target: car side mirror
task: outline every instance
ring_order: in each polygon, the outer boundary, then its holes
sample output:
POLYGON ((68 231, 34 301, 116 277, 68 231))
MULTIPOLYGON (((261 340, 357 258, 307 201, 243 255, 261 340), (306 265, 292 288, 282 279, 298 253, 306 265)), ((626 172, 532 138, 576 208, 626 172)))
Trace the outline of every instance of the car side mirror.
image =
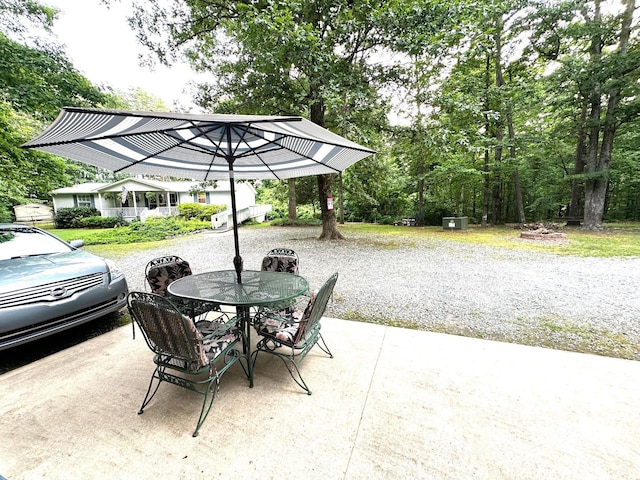
POLYGON ((80 248, 84 246, 84 241, 82 240, 72 240, 68 243, 74 248, 80 248))

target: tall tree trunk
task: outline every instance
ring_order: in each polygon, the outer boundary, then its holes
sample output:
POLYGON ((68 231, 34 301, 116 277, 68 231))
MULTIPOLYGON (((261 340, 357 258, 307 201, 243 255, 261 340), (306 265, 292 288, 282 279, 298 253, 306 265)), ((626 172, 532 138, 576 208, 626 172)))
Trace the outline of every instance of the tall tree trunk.
POLYGON ((513 180, 516 197, 519 221, 522 224, 526 223, 526 217, 524 209, 523 199, 520 178, 519 169, 516 167, 513 173, 513 180))
MULTIPOLYGON (((332 200, 330 209, 328 199, 333 199, 332 189, 335 175, 331 174, 329 175, 321 175, 317 176, 318 188, 322 222, 322 232, 319 239, 324 240, 342 239, 344 238, 337 228, 337 222, 332 200)), ((310 120, 317 125, 324 126, 325 106, 320 91, 320 86, 316 84, 310 85, 310 96, 311 100, 310 107, 310 120)))
POLYGON ((489 172, 490 168, 489 163, 489 156, 490 154, 488 148, 485 148, 484 153, 483 175, 484 173, 483 191, 482 218, 481 225, 484 227, 488 226, 489 199, 490 197, 490 176, 489 172))
POLYGON ((342 172, 338 175, 339 183, 339 210, 340 208, 339 223, 344 225, 345 221, 344 202, 343 179, 342 172))
POLYGON ((417 219, 418 225, 422 226, 425 224, 424 205, 424 192, 425 188, 424 171, 424 164, 422 160, 419 160, 418 167, 418 183, 417 187, 418 193, 418 217, 417 219))
MULTIPOLYGON (((510 98, 509 98, 507 109, 507 121, 509 141, 509 156, 511 163, 514 167, 513 176, 513 181, 516 199, 519 223, 523 224, 526 223, 526 217, 524 207, 519 169, 517 165, 516 156, 517 154, 515 142, 515 132, 513 122, 513 115, 510 98)), ((513 80, 510 76, 510 82, 513 80)))
MULTIPOLYGON (((484 227, 488 226, 489 201, 490 197, 490 155, 489 148, 485 146, 484 153, 483 175, 484 173, 483 192, 482 219, 481 225, 484 227)), ((489 112, 490 69, 490 58, 488 54, 486 57, 485 74, 485 112, 489 112)), ((487 114, 485 114, 485 135, 489 136, 491 126, 489 118, 487 114)))
POLYGON ((296 195, 295 180, 296 179, 292 178, 288 180, 289 193, 288 194, 288 217, 289 221, 293 223, 297 220, 296 203, 296 195))
MULTIPOLYGON (((500 108, 499 118, 496 124, 494 136, 496 140, 496 145, 494 155, 495 160, 493 169, 494 175, 493 198, 492 224, 497 224, 502 223, 503 193, 501 174, 502 155, 504 138, 504 117, 505 113, 503 108, 500 108)), ((499 92, 504 85, 501 58, 501 51, 502 45, 501 41, 502 25, 502 20, 499 14, 495 20, 495 73, 495 84, 499 92)), ((504 104, 503 99, 499 98, 500 104, 504 104)))
MULTIPOLYGON (((585 124, 588 110, 588 106, 586 102, 581 110, 576 131, 577 134, 575 160, 573 173, 575 177, 581 176, 584 172, 585 166, 584 156, 587 149, 586 144, 586 128, 585 124)), ((583 216, 582 202, 585 194, 583 186, 583 180, 574 177, 571 182, 571 198, 567 214, 569 218, 579 219, 583 216)))
POLYGON ((337 228, 337 224, 335 212, 333 208, 329 209, 327 200, 332 196, 332 189, 334 180, 337 175, 331 174, 329 175, 321 175, 317 176, 318 182, 318 188, 320 192, 322 219, 322 233, 319 238, 322 240, 327 240, 342 239, 344 238, 337 228))
MULTIPOLYGON (((593 91, 591 99, 592 108, 590 118, 594 125, 591 129, 591 135, 597 138, 591 138, 589 145, 590 150, 585 172, 589 175, 585 189, 585 204, 584 227, 588 229, 601 229, 605 209, 606 197, 609 180, 609 171, 615 135, 618 124, 616 112, 620 103, 620 84, 614 84, 608 92, 608 98, 604 121, 601 126, 600 119, 602 110, 601 101, 601 86, 597 83, 593 91), (602 142, 598 149, 598 135, 602 131, 602 142)), ((617 51, 622 56, 627 54, 629 40, 631 35, 631 25, 635 8, 635 0, 624 0, 625 10, 623 14, 619 42, 617 51)), ((600 63, 601 45, 599 33, 595 33, 592 39, 592 61, 596 64, 600 63)), ((595 7, 594 22, 600 26, 600 0, 596 0, 595 7)))
MULTIPOLYGON (((593 229, 598 228, 601 224, 601 217, 599 217, 598 196, 598 190, 594 176, 599 169, 598 160, 598 150, 600 137, 601 109, 602 111, 601 98, 601 86, 600 82, 596 80, 592 88, 589 100, 590 106, 588 121, 590 127, 589 131, 588 154, 585 167, 585 171, 588 176, 585 183, 585 191, 584 224, 585 228, 593 229)), ((601 38, 598 30, 594 27, 594 33, 592 37, 590 49, 590 63, 597 66, 601 61, 601 38)), ((596 10, 593 21, 597 27, 600 25, 600 1, 596 0, 595 5, 596 10)))

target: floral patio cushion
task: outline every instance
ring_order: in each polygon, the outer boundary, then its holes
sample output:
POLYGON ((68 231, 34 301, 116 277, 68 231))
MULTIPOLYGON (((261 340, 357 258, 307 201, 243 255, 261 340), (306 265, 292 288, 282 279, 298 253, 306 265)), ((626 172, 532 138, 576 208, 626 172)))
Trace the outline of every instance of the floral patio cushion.
POLYGON ((150 268, 147 276, 147 280, 153 293, 163 296, 166 296, 168 286, 174 281, 185 276, 191 275, 192 273, 190 266, 188 262, 182 261, 184 262, 174 262, 156 266, 150 268))
POLYGON ((295 310, 291 312, 284 310, 275 314, 268 314, 256 318, 255 323, 257 332, 265 336, 269 336, 288 344, 296 344, 302 340, 305 333, 307 321, 310 315, 317 294, 313 293, 310 298, 304 310, 295 310))
POLYGON ((216 321, 199 321, 195 325, 200 339, 202 340, 202 351, 207 360, 202 365, 209 363, 234 342, 240 339, 240 333, 237 326, 230 327, 227 331, 211 338, 203 338, 213 334, 224 325, 224 322, 216 321))
POLYGON ((290 256, 266 256, 263 258, 261 270, 266 271, 281 272, 297 274, 298 270, 298 262, 296 257, 290 256))

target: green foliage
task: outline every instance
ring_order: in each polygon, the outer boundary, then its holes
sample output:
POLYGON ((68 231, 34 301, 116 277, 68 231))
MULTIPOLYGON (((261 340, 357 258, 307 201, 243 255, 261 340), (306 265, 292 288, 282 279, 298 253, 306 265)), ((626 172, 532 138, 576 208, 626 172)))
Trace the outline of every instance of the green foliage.
POLYGON ((162 99, 154 95, 148 93, 139 88, 131 88, 125 92, 117 90, 114 91, 112 97, 109 101, 109 107, 111 108, 127 110, 144 111, 163 112, 169 111, 169 109, 162 99))
POLYGON ((15 34, 19 37, 23 37, 25 33, 36 32, 42 29, 49 32, 57 13, 56 9, 32 0, 0 0, 0 32, 11 33, 15 34))
POLYGON ((100 212, 96 209, 92 207, 71 207, 69 208, 62 208, 57 210, 56 212, 54 221, 57 228, 80 228, 84 226, 90 226, 88 225, 83 225, 83 221, 88 218, 100 217, 100 212))
POLYGON ((591 257, 640 257, 640 223, 616 224, 609 224, 599 233, 570 227, 563 230, 567 235, 567 241, 556 242, 544 241, 523 241, 519 238, 521 230, 502 226, 483 228, 470 226, 469 230, 449 232, 441 227, 414 227, 394 226, 353 223, 341 227, 346 234, 363 234, 372 235, 376 244, 401 236, 404 246, 412 237, 431 238, 439 240, 487 245, 508 249, 529 250, 568 256, 591 257))
POLYGON ((184 221, 174 217, 167 218, 150 218, 145 222, 133 222, 126 226, 110 229, 98 231, 94 231, 88 236, 83 239, 86 245, 125 244, 163 240, 177 236, 211 228, 211 223, 195 220, 184 221))
POLYGON ((91 217, 86 217, 80 218, 75 222, 73 222, 77 224, 69 228, 113 228, 125 225, 126 221, 121 218, 115 217, 89 216, 91 217))
POLYGON ((322 224, 321 220, 318 218, 306 217, 308 218, 297 218, 294 222, 285 217, 281 218, 274 219, 269 222, 269 225, 274 226, 318 226, 322 224))
POLYGON ((401 218, 411 216, 415 214, 410 198, 409 178, 392 156, 383 152, 374 158, 357 163, 343 173, 345 218, 349 221, 356 221, 373 222, 391 224, 401 218))
POLYGON ((40 120, 54 120, 61 108, 68 105, 81 106, 95 106, 106 101, 106 95, 92 85, 88 79, 80 74, 73 66, 62 50, 53 47, 47 50, 31 48, 11 40, 0 32, 0 90, 5 98, 16 110, 29 113, 40 120))
POLYGON ((45 123, 55 118, 62 107, 67 105, 94 106, 106 101, 108 96, 95 87, 73 67, 62 48, 53 44, 49 44, 40 37, 48 32, 55 18, 57 10, 32 0, 0 0, 0 219, 7 220, 11 218, 13 206, 27 199, 49 200, 53 189, 71 185, 78 180, 91 179, 94 167, 85 167, 80 170, 76 164, 55 156, 32 150, 21 149, 20 145, 33 138, 44 129, 45 123))
POLYGON ((184 203, 177 206, 180 216, 188 220, 192 220, 211 221, 211 216, 223 211, 227 209, 226 205, 208 205, 196 203, 184 203))
MULTIPOLYGON (((624 16, 603 10, 596 22, 593 2, 429 2, 422 0, 368 0, 249 2, 245 1, 193 2, 150 0, 137 7, 133 23, 142 40, 164 63, 183 56, 199 70, 210 73, 215 82, 201 85, 196 99, 205 109, 223 113, 302 114, 353 140, 380 151, 343 172, 345 216, 347 220, 387 223, 406 217, 419 217, 427 224, 439 225, 442 216, 458 214, 479 220, 483 213, 496 213, 504 221, 518 221, 514 173, 519 173, 524 207, 529 221, 551 218, 571 199, 572 181, 581 186, 607 179, 605 219, 640 219, 639 95, 640 55, 637 15, 630 19, 628 49, 618 51, 624 16), (611 159, 586 171, 575 172, 578 130, 583 126, 596 141, 609 126, 615 125, 615 145, 611 159), (383 93, 389 91, 400 99, 409 123, 390 132, 386 123, 387 104, 383 93), (619 104, 608 118, 606 105, 587 122, 582 117, 583 108, 590 112, 596 86, 600 99, 619 91, 619 104), (602 51, 595 56, 591 41, 599 35, 602 51), (513 139, 508 136, 507 119, 513 122, 513 139)), ((15 42, 16 35, 48 30, 57 11, 31 0, 0 0, 0 54, 0 219, 10 219, 13 205, 29 198, 47 199, 52 189, 95 178, 93 168, 18 147, 41 131, 63 105, 94 105, 159 111, 167 107, 139 90, 106 95, 81 76, 60 48, 40 42, 15 42)), ((320 212, 316 178, 296 179, 297 214, 300 221, 314 221, 320 212)), ((257 201, 273 205, 272 219, 286 219, 288 212, 287 182, 263 182, 257 201)), ((211 213, 185 210, 184 217, 208 220, 211 213)), ((584 144, 585 154, 595 147, 584 144)))

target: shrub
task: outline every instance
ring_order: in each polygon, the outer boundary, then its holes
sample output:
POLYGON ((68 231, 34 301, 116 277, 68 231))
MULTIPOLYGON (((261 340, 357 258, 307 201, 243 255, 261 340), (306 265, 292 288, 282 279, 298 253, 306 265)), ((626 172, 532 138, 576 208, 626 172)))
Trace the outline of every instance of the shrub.
POLYGON ((79 219, 79 226, 85 228, 112 228, 124 225, 126 222, 122 218, 114 217, 91 216, 79 219))
POLYGON ((317 220, 321 218, 321 211, 314 209, 312 205, 298 205, 296 211, 297 219, 301 221, 306 222, 317 220))
POLYGON ((178 205, 178 209, 180 216, 187 220, 195 219, 205 221, 211 221, 211 216, 227 209, 226 205, 207 205, 196 203, 185 203, 178 205))
POLYGON ((201 230, 210 229, 211 227, 210 221, 206 222, 195 220, 186 221, 177 217, 159 218, 150 218, 145 222, 135 221, 122 227, 107 229, 99 231, 91 231, 91 233, 82 237, 86 245, 111 244, 124 244, 157 241, 201 230))
POLYGON ((96 208, 90 207, 72 207, 70 208, 62 208, 57 211, 55 217, 55 222, 56 228, 82 228, 82 219, 90 217, 100 217, 100 213, 96 208))

